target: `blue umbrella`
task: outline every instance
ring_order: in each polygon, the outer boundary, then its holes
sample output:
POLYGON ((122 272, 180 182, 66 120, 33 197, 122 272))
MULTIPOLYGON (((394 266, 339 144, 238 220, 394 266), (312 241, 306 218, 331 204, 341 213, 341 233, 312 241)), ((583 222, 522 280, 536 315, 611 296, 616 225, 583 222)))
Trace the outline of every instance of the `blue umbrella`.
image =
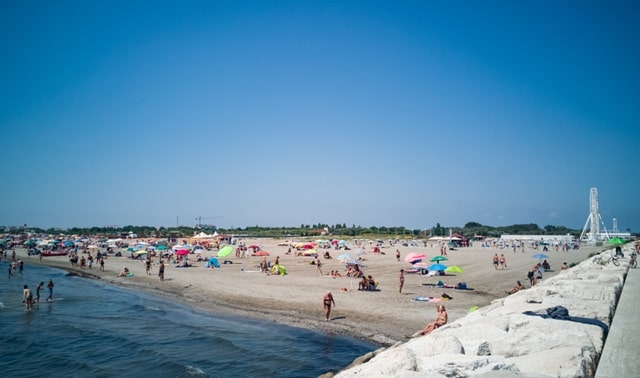
POLYGON ((544 259, 548 258, 548 256, 544 254, 540 253, 536 254, 535 254, 531 257, 534 258, 540 259, 544 259))
POLYGON ((218 260, 214 257, 210 257, 205 266, 207 268, 208 268, 212 265, 217 268, 221 267, 220 266, 218 260))
POLYGON ((433 264, 428 267, 429 270, 438 271, 444 271, 448 267, 442 264, 433 264))

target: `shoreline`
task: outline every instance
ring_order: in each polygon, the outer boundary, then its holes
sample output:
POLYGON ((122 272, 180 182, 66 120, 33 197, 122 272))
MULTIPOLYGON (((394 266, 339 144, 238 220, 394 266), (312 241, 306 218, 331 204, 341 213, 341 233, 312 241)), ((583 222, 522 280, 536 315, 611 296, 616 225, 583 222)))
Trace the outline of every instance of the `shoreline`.
MULTIPOLYGON (((110 255, 105 263, 105 272, 100 272, 95 264, 93 269, 72 268, 66 256, 50 257, 27 256, 26 250, 19 248, 16 255, 27 264, 41 265, 64 270, 72 274, 175 301, 207 312, 270 321, 294 327, 347 336, 385 347, 406 341, 405 336, 424 326, 432 317, 434 304, 412 301, 413 296, 426 295, 437 297, 444 290, 456 299, 446 302, 451 321, 465 316, 473 306, 483 307, 495 300, 506 296, 504 291, 512 287, 516 279, 526 280, 525 273, 535 261, 527 254, 476 248, 467 248, 449 252, 451 260, 465 268, 465 272, 456 276, 429 277, 418 275, 406 275, 404 294, 399 294, 397 280, 399 268, 408 268, 405 261, 396 261, 391 250, 382 255, 365 254, 367 262, 367 274, 372 273, 380 282, 381 290, 377 292, 357 292, 357 281, 343 278, 334 279, 316 274, 314 266, 309 266, 310 258, 289 255, 272 253, 269 259, 280 256, 282 264, 287 267, 288 274, 284 276, 269 276, 253 270, 262 258, 258 257, 240 258, 228 257, 233 263, 214 270, 201 267, 177 268, 167 263, 165 282, 160 282, 157 273, 157 258, 155 258, 151 276, 146 276, 143 261, 110 255), (337 302, 330 322, 324 322, 320 299, 327 290, 332 290, 337 302), (506 253, 510 269, 495 272, 489 261, 495 252, 506 253), (439 279, 453 283, 463 280, 476 289, 465 291, 431 286, 439 279), (124 264, 134 273, 133 277, 116 277, 124 264), (339 290, 351 287, 350 291, 339 290)), ((589 253, 602 251, 600 247, 565 253, 549 252, 549 256, 557 254, 564 260, 575 262, 583 261, 589 253)), ((401 248, 402 255, 418 250, 431 256, 438 253, 436 249, 426 248, 401 248)), ((325 259, 323 268, 325 274, 334 268, 343 267, 338 261, 325 259)), ((275 241, 262 241, 270 251, 278 251, 275 241)), ((560 267, 556 255, 551 264, 560 267)))

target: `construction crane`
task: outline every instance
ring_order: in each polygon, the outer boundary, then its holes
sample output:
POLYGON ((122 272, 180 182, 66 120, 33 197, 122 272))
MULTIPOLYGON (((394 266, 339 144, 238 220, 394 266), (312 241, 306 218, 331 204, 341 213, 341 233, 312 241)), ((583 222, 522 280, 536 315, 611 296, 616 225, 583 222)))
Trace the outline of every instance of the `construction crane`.
POLYGON ((196 217, 195 219, 197 222, 196 228, 201 228, 202 224, 202 220, 211 219, 216 219, 223 218, 222 216, 218 216, 206 217, 198 216, 200 217, 196 217))

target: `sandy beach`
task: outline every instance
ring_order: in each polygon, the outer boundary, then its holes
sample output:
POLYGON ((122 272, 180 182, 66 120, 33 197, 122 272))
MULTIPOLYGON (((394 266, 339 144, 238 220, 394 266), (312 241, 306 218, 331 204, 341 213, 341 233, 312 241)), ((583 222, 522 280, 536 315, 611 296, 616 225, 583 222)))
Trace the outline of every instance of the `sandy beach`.
MULTIPOLYGON (((531 256, 537 253, 545 253, 553 271, 545 273, 543 280, 559 273, 562 262, 577 263, 606 248, 586 246, 566 252, 556 251, 550 247, 548 253, 526 247, 525 252, 494 248, 483 248, 478 245, 448 251, 446 266, 457 265, 465 272, 443 276, 429 276, 418 273, 406 274, 403 294, 398 293, 400 269, 411 268, 404 258, 408 253, 421 253, 430 258, 441 254, 438 244, 416 247, 387 247, 379 254, 373 254, 373 245, 366 244, 364 257, 365 273, 374 277, 379 283, 378 291, 358 291, 358 280, 344 277, 344 265, 335 258, 341 254, 354 251, 329 250, 334 259, 321 258, 323 275, 317 273, 315 265, 311 265, 312 257, 286 255, 288 247, 278 245, 282 240, 266 239, 242 239, 246 245, 258 244, 271 254, 267 259, 273 262, 278 255, 280 262, 287 270, 287 275, 268 275, 260 272, 258 266, 263 257, 238 258, 233 254, 221 260, 220 268, 204 269, 205 262, 195 262, 196 255, 189 255, 194 267, 178 268, 170 262, 166 264, 165 281, 161 283, 158 277, 158 257, 154 258, 150 277, 146 275, 144 261, 110 255, 105 261, 105 272, 100 272, 95 264, 92 269, 72 268, 66 256, 50 257, 27 256, 26 249, 16 248, 17 256, 28 264, 41 264, 93 276, 109 283, 147 292, 183 302, 198 308, 226 314, 263 319, 298 327, 341 334, 367 340, 385 346, 401 341, 434 319, 436 302, 411 300, 419 296, 439 298, 446 292, 452 299, 441 302, 445 304, 451 321, 465 316, 473 306, 483 307, 495 299, 506 296, 505 292, 513 287, 518 279, 529 288, 526 272, 539 260, 531 256), (336 303, 329 322, 324 321, 322 297, 329 289, 333 293, 336 303), (492 263, 492 255, 504 254, 508 268, 496 270, 492 263), (439 280, 452 285, 465 281, 469 290, 434 287, 439 280), (124 265, 133 272, 133 277, 117 277, 124 265), (343 277, 333 278, 327 275, 332 270, 339 270, 343 277), (398 262, 395 255, 396 248, 400 250, 401 258, 398 262), (234 263, 222 264, 225 259, 234 263)), ((203 257, 216 256, 217 250, 203 252, 203 257)))

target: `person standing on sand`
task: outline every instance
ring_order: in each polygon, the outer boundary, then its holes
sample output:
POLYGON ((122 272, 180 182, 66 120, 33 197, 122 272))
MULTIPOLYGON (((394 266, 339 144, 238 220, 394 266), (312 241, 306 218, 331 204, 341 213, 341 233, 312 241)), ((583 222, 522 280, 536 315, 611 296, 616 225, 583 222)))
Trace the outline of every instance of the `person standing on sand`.
POLYGON ((50 279, 48 283, 47 287, 49 291, 49 295, 46 299, 46 301, 52 301, 53 299, 53 292, 54 284, 52 279, 50 279))
POLYGON ((104 257, 101 256, 99 260, 100 267, 99 270, 103 272, 104 272, 104 257))
POLYGON ((321 268, 322 263, 321 262, 316 255, 315 259, 316 271, 317 272, 322 276, 323 274, 321 268))
POLYGON ((397 261, 400 261, 400 257, 401 257, 399 249, 397 249, 396 252, 396 257, 397 261))
POLYGON ((323 297, 323 304, 325 312, 325 317, 326 321, 330 321, 330 314, 332 305, 336 306, 335 305, 335 302, 333 297, 331 293, 331 291, 327 291, 327 292, 323 297))
POLYGON ((163 261, 161 259, 159 269, 159 275, 160 281, 164 281, 164 274, 165 266, 163 261))
POLYGON ((399 293, 402 294, 402 290, 404 283, 405 278, 404 275, 404 269, 400 269, 399 282, 399 293))
POLYGON ((499 258, 497 254, 498 253, 494 254, 492 261, 493 261, 493 265, 495 270, 497 270, 499 265, 499 258))
POLYGON ((148 257, 145 262, 146 273, 148 277, 149 276, 151 272, 151 266, 152 260, 151 262, 151 257, 149 254, 148 257))

